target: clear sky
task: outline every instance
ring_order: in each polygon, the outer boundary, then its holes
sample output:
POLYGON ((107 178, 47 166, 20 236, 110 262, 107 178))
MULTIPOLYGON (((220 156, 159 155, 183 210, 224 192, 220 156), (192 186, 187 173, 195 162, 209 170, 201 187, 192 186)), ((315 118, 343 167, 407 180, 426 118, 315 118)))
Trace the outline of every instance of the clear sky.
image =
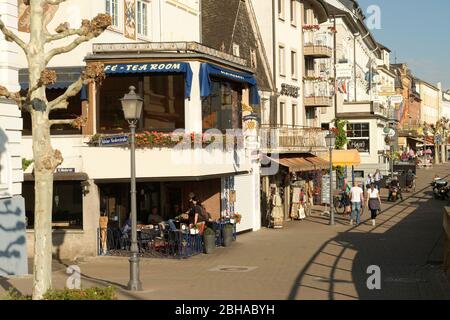
POLYGON ((366 16, 371 16, 367 12, 367 8, 372 5, 380 6, 381 12, 381 30, 371 30, 377 41, 383 44, 392 50, 390 62, 394 63, 395 55, 398 62, 406 62, 415 76, 434 84, 442 82, 443 90, 450 89, 450 0, 360 0, 358 1, 366 16))

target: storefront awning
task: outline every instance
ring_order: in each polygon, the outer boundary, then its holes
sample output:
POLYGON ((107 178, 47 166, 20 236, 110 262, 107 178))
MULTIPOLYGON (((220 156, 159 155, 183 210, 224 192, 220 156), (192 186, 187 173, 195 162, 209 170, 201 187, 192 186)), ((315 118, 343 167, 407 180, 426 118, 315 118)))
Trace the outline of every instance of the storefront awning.
POLYGON ((212 82, 210 76, 214 76, 227 79, 238 82, 245 83, 249 84, 250 88, 250 104, 257 105, 260 101, 256 77, 252 74, 239 72, 232 70, 224 68, 208 63, 202 63, 200 70, 200 90, 202 98, 211 96, 212 86, 212 82))
MULTIPOLYGON (((360 153, 356 150, 333 150, 332 157, 333 162, 332 160, 334 166, 357 166, 361 164, 360 153)), ((329 158, 329 153, 325 154, 321 157, 321 158, 329 163, 330 159, 329 158)))
MULTIPOLYGON (((56 71, 57 81, 53 84, 46 85, 46 89, 65 89, 78 80, 81 74, 85 67, 58 67, 49 69, 56 71)), ((29 87, 29 69, 20 69, 19 72, 19 81, 21 90, 27 90, 29 87)), ((81 95, 81 100, 87 100, 87 87, 83 86, 80 93, 81 95)))
POLYGON ((142 63, 114 64, 105 64, 105 75, 118 74, 122 74, 149 73, 181 73, 185 74, 185 98, 189 98, 191 94, 192 81, 193 75, 192 70, 189 63, 183 62, 175 62, 142 63))
MULTIPOLYGON (((82 173, 62 172, 57 172, 53 174, 54 181, 85 181, 89 179, 88 175, 86 173, 82 173)), ((24 181, 34 181, 35 179, 34 174, 30 173, 25 173, 24 176, 24 181)))
POLYGON ((323 170, 329 168, 329 163, 324 160, 312 155, 307 154, 303 155, 294 155, 282 154, 277 157, 272 156, 271 160, 276 162, 285 167, 289 168, 289 172, 301 172, 308 171, 323 170))

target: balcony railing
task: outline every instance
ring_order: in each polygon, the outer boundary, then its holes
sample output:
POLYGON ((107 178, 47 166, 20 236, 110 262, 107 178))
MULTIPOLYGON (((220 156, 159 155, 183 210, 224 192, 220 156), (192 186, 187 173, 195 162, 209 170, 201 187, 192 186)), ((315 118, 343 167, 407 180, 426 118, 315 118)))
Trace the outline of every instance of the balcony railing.
POLYGON ((332 91, 331 86, 329 82, 324 80, 304 80, 304 100, 305 106, 319 107, 320 106, 331 106, 332 102, 332 91))
POLYGON ((311 56, 317 58, 331 58, 333 51, 333 40, 332 33, 328 31, 320 30, 307 30, 303 29, 304 45, 304 56, 311 56))
POLYGON ((326 151, 326 144, 325 137, 328 132, 318 128, 291 126, 276 126, 264 125, 260 127, 261 149, 267 152, 297 152, 301 153, 306 152, 315 152, 326 151))

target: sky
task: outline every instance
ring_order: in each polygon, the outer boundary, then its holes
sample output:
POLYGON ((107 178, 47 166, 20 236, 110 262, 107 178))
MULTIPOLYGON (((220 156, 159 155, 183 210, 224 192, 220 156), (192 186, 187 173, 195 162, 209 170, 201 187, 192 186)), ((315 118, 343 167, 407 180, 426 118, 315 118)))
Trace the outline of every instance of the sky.
POLYGON ((407 63, 415 76, 433 84, 441 82, 444 91, 450 88, 450 0, 358 0, 360 6, 368 19, 373 15, 366 10, 372 5, 379 6, 381 14, 380 18, 381 28, 371 30, 376 40, 392 50, 390 62, 394 63, 396 58, 398 63, 403 62, 407 63))

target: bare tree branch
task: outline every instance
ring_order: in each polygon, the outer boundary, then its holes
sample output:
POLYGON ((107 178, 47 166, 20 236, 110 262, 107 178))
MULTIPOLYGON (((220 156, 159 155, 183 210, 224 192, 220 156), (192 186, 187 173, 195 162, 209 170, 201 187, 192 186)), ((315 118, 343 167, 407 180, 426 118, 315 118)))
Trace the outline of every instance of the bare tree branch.
POLYGON ((68 104, 67 100, 72 97, 78 94, 82 88, 82 86, 87 84, 93 81, 99 83, 105 78, 104 67, 104 63, 90 63, 85 69, 82 73, 78 80, 70 85, 65 92, 65 93, 60 96, 54 100, 48 103, 48 107, 50 110, 65 109, 67 108, 68 104))
POLYGON ((67 108, 68 104, 67 100, 72 97, 75 96, 79 93, 82 88, 82 86, 90 82, 90 80, 88 79, 83 79, 81 76, 77 81, 71 84, 67 89, 64 94, 63 94, 54 100, 48 103, 48 107, 50 110, 65 109, 67 108))
POLYGON ((10 99, 14 101, 18 104, 19 107, 21 107, 23 102, 27 99, 23 98, 25 97, 21 97, 20 92, 16 92, 14 93, 9 91, 6 87, 2 86, 0 86, 0 97, 4 97, 8 99, 10 99))
POLYGON ((62 31, 57 35, 47 35, 47 42, 64 38, 64 36, 79 35, 73 42, 65 46, 57 48, 50 50, 46 57, 46 66, 53 57, 57 55, 66 53, 71 51, 77 47, 82 43, 89 41, 103 33, 112 23, 111 16, 107 14, 99 14, 90 21, 88 20, 82 20, 82 26, 78 29, 68 29, 66 24, 65 26, 61 25, 57 28, 57 31, 62 31))
POLYGON ((50 127, 56 125, 62 125, 67 124, 72 125, 73 123, 76 119, 58 119, 56 120, 49 120, 50 127))
POLYGON ((14 42, 21 47, 24 52, 27 53, 27 44, 23 41, 15 34, 9 29, 6 26, 0 18, 0 29, 4 35, 5 36, 5 40, 10 42, 14 42))

